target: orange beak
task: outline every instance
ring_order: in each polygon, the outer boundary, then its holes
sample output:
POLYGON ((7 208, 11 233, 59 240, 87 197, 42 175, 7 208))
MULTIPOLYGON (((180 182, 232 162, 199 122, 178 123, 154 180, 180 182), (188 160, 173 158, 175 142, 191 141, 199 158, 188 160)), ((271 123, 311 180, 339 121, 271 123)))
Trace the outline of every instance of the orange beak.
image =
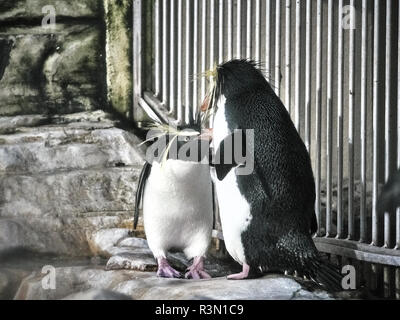
POLYGON ((204 112, 208 110, 210 102, 210 98, 211 97, 207 96, 204 101, 200 108, 201 111, 204 112))

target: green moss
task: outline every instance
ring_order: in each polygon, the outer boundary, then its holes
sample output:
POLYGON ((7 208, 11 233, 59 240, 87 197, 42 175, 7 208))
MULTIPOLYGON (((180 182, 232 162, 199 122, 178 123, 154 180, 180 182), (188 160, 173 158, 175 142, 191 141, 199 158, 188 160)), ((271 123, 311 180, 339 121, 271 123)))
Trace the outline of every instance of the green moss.
POLYGON ((105 13, 106 17, 107 35, 107 46, 106 50, 108 93, 108 97, 110 105, 114 110, 123 115, 129 117, 132 105, 132 67, 131 63, 132 55, 132 1, 116 0, 104 0, 105 13))

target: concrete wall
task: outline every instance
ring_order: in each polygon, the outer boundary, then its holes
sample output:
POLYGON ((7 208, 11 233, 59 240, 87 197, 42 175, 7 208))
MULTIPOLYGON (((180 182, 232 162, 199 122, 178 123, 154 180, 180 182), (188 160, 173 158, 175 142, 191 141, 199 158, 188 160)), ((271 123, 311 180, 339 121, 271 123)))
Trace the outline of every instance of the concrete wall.
POLYGON ((44 0, 26 1, 0 0, 0 115, 7 115, 41 113, 67 113, 102 108, 106 105, 105 58, 105 29, 103 17, 103 7, 100 1, 92 0, 80 1, 76 0, 70 1, 44 0), (50 4, 55 8, 56 20, 54 29, 42 25, 42 21, 48 12, 42 13, 43 7, 50 4))
POLYGON ((23 114, 57 114, 110 108, 129 119, 132 102, 132 73, 131 69, 132 49, 131 33, 132 17, 132 0, 76 0, 70 1, 48 0, 0 0, 0 116, 23 114), (42 26, 42 20, 49 12, 41 12, 47 4, 55 8, 55 29, 42 26))

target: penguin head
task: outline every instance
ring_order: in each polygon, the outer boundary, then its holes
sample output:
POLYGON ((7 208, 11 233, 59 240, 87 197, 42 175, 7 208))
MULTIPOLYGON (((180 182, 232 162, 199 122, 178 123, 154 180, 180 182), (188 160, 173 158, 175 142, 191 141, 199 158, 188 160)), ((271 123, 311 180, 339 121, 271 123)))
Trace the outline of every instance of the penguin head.
POLYGON ((166 160, 179 160, 198 163, 202 161, 208 154, 210 139, 207 131, 202 133, 202 122, 199 113, 195 118, 191 118, 188 123, 181 124, 176 127, 165 124, 159 127, 162 129, 163 134, 157 137, 153 144, 157 148, 150 150, 155 153, 147 158, 150 163, 154 160, 161 163, 166 160))
POLYGON ((234 59, 219 65, 209 74, 214 78, 209 93, 201 107, 201 111, 205 111, 209 108, 214 106, 214 105, 222 95, 228 98, 261 88, 268 90, 272 90, 259 67, 259 64, 254 61, 245 59, 234 59))

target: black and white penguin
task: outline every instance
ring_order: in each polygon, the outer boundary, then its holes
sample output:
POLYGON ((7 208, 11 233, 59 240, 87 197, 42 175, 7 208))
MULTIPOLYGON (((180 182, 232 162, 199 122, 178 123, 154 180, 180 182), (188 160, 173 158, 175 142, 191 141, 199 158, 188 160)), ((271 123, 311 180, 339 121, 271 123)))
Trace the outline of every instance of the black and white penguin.
POLYGON ((235 130, 254 130, 253 153, 254 169, 250 174, 238 175, 238 165, 244 165, 234 161, 230 163, 215 163, 216 179, 216 189, 224 238, 227 251, 242 267, 242 273, 229 275, 227 279, 243 279, 248 277, 250 270, 258 272, 296 272, 300 275, 308 277, 332 290, 341 290, 340 284, 341 276, 337 269, 322 257, 315 246, 312 237, 318 227, 314 210, 315 194, 314 179, 309 155, 303 142, 292 122, 289 114, 255 63, 248 60, 233 60, 217 66, 214 72, 214 86, 202 106, 202 112, 214 107, 213 144, 219 159, 223 160, 227 142, 232 140, 235 130))
POLYGON ((193 131, 200 132, 200 120, 187 126, 178 128, 180 136, 176 137, 172 132, 158 139, 157 142, 161 142, 164 137, 166 143, 159 145, 164 147, 169 146, 169 150, 160 152, 169 152, 165 160, 163 154, 157 153, 152 163, 146 161, 140 176, 136 196, 134 229, 137 225, 140 205, 142 202, 144 225, 145 231, 149 246, 158 264, 158 277, 181 278, 181 273, 171 267, 167 260, 167 251, 183 251, 188 259, 193 259, 193 263, 188 269, 185 275, 186 278, 205 279, 210 277, 204 269, 204 257, 208 248, 211 238, 213 222, 213 206, 212 185, 208 162, 202 161, 204 156, 208 156, 209 144, 209 139, 206 134, 201 136, 193 137, 193 131), (178 154, 184 147, 186 151, 184 159, 178 154), (178 140, 185 136, 184 140, 178 140), (187 130, 188 136, 184 135, 187 130), (189 154, 198 152, 198 154, 189 154))

